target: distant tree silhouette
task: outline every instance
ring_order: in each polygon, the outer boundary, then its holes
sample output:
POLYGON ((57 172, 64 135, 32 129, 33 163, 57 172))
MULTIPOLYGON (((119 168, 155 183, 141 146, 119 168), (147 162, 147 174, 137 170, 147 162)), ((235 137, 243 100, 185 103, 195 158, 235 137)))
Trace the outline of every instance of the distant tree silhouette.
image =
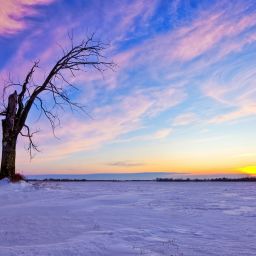
POLYGON ((30 157, 32 157, 32 150, 38 151, 37 145, 33 142, 33 135, 39 131, 32 132, 31 128, 26 122, 31 109, 35 107, 49 120, 53 133, 57 124, 60 120, 57 114, 53 110, 57 107, 61 107, 66 104, 72 109, 75 108, 85 111, 84 106, 72 100, 68 91, 72 91, 78 89, 77 87, 68 81, 67 75, 67 71, 74 77, 78 71, 86 71, 88 66, 101 72, 114 66, 113 62, 108 62, 102 53, 108 46, 100 41, 94 39, 94 34, 78 44, 74 44, 73 36, 69 36, 70 42, 70 46, 68 50, 61 47, 62 51, 62 57, 58 59, 41 84, 36 83, 33 76, 39 65, 39 61, 35 62, 27 74, 23 83, 15 83, 10 80, 4 85, 3 94, 2 110, 0 110, 0 115, 2 118, 2 156, 1 163, 0 178, 8 177, 11 178, 15 175, 15 165, 17 140, 20 135, 28 139, 28 150, 30 153, 30 157), (47 107, 49 100, 54 102, 51 108, 47 107), (7 99, 7 104, 5 104, 5 99, 7 99))

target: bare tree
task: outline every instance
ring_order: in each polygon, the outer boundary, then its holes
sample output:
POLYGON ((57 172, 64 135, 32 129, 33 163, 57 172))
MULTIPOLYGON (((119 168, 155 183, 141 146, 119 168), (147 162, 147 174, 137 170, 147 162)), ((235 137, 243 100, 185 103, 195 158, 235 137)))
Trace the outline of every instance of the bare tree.
POLYGON ((108 62, 103 55, 103 52, 107 46, 100 41, 95 40, 93 35, 78 44, 74 45, 72 36, 70 38, 71 44, 68 50, 62 49, 62 57, 58 59, 41 84, 37 84, 33 78, 35 72, 38 68, 39 62, 35 62, 27 74, 23 83, 14 83, 9 81, 4 87, 3 94, 3 107, 0 113, 2 117, 2 153, 0 178, 8 177, 12 178, 15 174, 16 145, 19 135, 26 137, 29 142, 28 149, 31 155, 32 150, 38 150, 33 140, 33 135, 37 132, 32 132, 30 126, 26 123, 29 114, 32 108, 36 107, 49 121, 53 131, 59 121, 59 117, 53 110, 66 104, 72 108, 84 110, 83 106, 73 101, 68 92, 78 88, 68 81, 67 74, 68 73, 75 77, 77 71, 85 71, 92 68, 102 72, 106 69, 113 67, 113 62, 108 62), (50 99, 53 103, 51 108, 47 107, 50 99), (7 105, 4 103, 6 92, 8 99, 7 105))

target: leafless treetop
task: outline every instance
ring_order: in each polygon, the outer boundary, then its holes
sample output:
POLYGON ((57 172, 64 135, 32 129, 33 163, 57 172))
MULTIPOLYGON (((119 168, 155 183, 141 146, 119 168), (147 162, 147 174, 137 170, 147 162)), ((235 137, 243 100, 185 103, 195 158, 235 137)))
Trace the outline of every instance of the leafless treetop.
POLYGON ((85 71, 90 67, 99 71, 102 72, 106 69, 114 69, 114 63, 107 61, 103 54, 108 45, 94 39, 94 34, 78 44, 74 44, 73 37, 69 37, 71 44, 70 49, 65 49, 61 46, 62 53, 62 57, 57 60, 55 64, 45 77, 44 81, 40 84, 36 83, 33 78, 34 74, 39 67, 39 61, 35 61, 22 83, 15 83, 9 79, 8 83, 4 86, 2 108, 0 115, 6 118, 8 109, 8 105, 5 104, 6 92, 13 88, 17 94, 17 108, 15 116, 13 132, 15 136, 19 135, 29 138, 29 144, 28 149, 31 155, 31 149, 38 150, 32 139, 33 135, 38 131, 32 133, 30 128, 26 123, 27 118, 32 106, 36 107, 40 112, 40 116, 43 115, 48 119, 51 125, 53 133, 59 121, 59 117, 53 110, 57 107, 63 108, 64 105, 68 105, 72 109, 79 109, 84 111, 84 106, 72 100, 68 93, 70 89, 75 90, 79 90, 76 86, 68 81, 67 74, 71 75, 75 77, 77 71, 85 71), (47 103, 50 99, 53 103, 50 108, 47 103), (45 93, 47 93, 47 98, 45 97, 45 93))

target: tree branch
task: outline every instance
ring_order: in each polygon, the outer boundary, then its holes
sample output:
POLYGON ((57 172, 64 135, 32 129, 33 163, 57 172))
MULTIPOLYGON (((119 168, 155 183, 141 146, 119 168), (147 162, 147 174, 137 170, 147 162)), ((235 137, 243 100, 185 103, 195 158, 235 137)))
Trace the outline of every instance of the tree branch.
MULTIPOLYGON (((23 83, 15 84, 12 82, 8 83, 4 88, 3 93, 3 98, 4 100, 6 92, 10 87, 16 90, 18 86, 21 89, 17 96, 17 110, 15 116, 14 128, 13 130, 16 136, 20 135, 29 138, 29 144, 28 149, 32 158, 32 149, 38 151, 37 146, 33 143, 32 136, 39 131, 31 132, 29 127, 26 123, 28 115, 32 107, 35 106, 40 112, 40 117, 42 113, 46 117, 50 124, 54 135, 56 138, 55 131, 56 126, 60 124, 60 120, 57 113, 53 112, 54 109, 60 107, 61 109, 65 105, 71 108, 71 110, 76 109, 85 112, 85 107, 77 102, 73 101, 69 94, 69 90, 78 90, 78 88, 68 80, 67 74, 69 74, 73 77, 75 77, 77 71, 86 71, 89 67, 101 72, 107 69, 113 69, 115 66, 113 62, 108 62, 102 52, 109 46, 99 41, 94 40, 94 33, 93 35, 75 46, 73 39, 73 35, 68 35, 71 42, 70 50, 66 50, 60 46, 63 54, 61 58, 58 59, 41 84, 35 84, 33 81, 33 77, 35 72, 38 67, 39 61, 34 62, 26 76, 23 83), (45 98, 46 94, 51 97, 49 98, 45 98)), ((3 109, 0 113, 0 116, 7 116, 7 109, 3 100, 3 109)))
POLYGON ((34 150, 38 152, 40 152, 37 145, 34 143, 33 139, 33 135, 39 132, 38 130, 34 132, 31 132, 30 127, 28 125, 24 124, 23 129, 24 127, 26 131, 25 132, 27 133, 22 133, 24 132, 20 131, 20 135, 24 137, 28 138, 29 142, 27 150, 29 151, 30 156, 31 160, 33 158, 32 151, 34 150))

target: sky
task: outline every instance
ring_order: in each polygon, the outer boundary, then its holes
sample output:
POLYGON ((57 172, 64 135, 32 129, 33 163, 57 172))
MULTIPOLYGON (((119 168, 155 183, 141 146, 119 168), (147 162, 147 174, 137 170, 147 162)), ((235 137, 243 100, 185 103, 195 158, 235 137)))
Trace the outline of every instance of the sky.
MULTIPOLYGON (((35 130, 40 129, 35 139, 40 151, 31 161, 25 149, 27 142, 20 138, 18 144, 17 171, 26 174, 59 174, 163 172, 185 175, 256 174, 256 85, 256 2, 252 0, 223 1, 205 0, 135 0, 110 1, 104 0, 0 0, 0 78, 2 82, 9 76, 15 81, 23 81, 34 60, 40 60, 40 68, 34 78, 38 83, 62 53, 60 46, 69 47, 68 33, 73 32, 74 40, 78 42, 93 32, 98 39, 109 44, 104 54, 116 64, 115 70, 106 70, 103 75, 93 71, 77 73, 75 78, 69 79, 81 90, 71 96, 87 106, 87 114, 78 112, 72 113, 67 109, 61 114, 61 124, 56 130, 56 139, 52 134, 49 124, 43 117, 38 119, 38 112, 34 109, 29 117, 29 122, 35 130)), ((46 102, 49 96, 43 95, 46 102)))

